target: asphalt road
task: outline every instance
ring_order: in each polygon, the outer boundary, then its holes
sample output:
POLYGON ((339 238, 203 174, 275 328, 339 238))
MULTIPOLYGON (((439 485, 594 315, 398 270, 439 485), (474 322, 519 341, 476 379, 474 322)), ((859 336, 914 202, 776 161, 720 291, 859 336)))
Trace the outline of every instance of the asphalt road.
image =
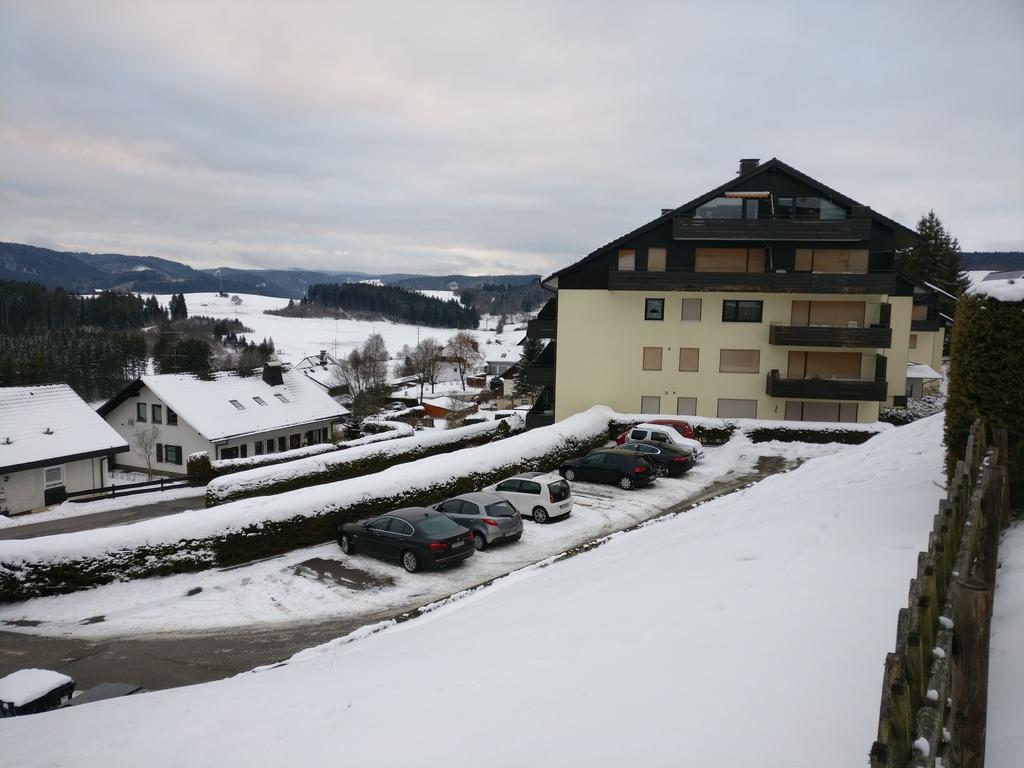
POLYGON ((190 497, 160 501, 140 506, 82 515, 43 522, 31 523, 0 529, 0 540, 24 539, 128 524, 148 519, 177 513, 189 509, 205 506, 202 495, 190 497))
MULTIPOLYGON (((420 604, 414 603, 387 612, 363 614, 327 622, 256 625, 198 633, 88 639, 31 635, 18 632, 0 632, 0 677, 22 668, 34 667, 56 670, 72 676, 80 691, 102 682, 132 683, 153 690, 223 679, 259 666, 277 663, 297 652, 344 635, 362 626, 391 618, 398 618, 418 608, 420 604)), ((687 511, 697 504, 742 488, 767 476, 796 466, 778 457, 762 457, 754 472, 725 479, 651 517, 687 511)), ((346 569, 345 577, 358 589, 361 578, 374 578, 355 569, 346 569)), ((579 544, 562 557, 574 556, 598 545, 596 540, 579 544)))

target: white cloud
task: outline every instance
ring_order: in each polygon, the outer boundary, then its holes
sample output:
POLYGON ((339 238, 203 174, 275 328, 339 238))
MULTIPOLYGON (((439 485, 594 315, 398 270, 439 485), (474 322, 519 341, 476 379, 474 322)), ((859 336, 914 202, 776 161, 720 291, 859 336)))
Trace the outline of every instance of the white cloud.
POLYGON ((198 266, 265 265, 437 272, 545 271, 570 260, 732 176, 739 156, 777 157, 908 225, 933 206, 966 250, 1019 240, 1024 152, 1016 134, 1024 116, 1024 97, 1006 78, 1024 69, 1024 13, 1013 3, 991 3, 965 8, 935 3, 828 5, 741 3, 536 4, 126 3, 0 4, 0 99, 15 106, 0 113, 0 239, 47 238, 73 249, 115 250, 182 258, 198 266))

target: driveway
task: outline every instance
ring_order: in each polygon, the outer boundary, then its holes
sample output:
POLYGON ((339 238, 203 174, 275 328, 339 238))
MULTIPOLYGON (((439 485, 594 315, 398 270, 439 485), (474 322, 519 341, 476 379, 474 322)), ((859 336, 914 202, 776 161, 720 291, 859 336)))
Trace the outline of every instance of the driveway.
POLYGON ((128 524, 152 518, 160 517, 205 506, 203 499, 203 489, 196 489, 196 494, 188 497, 168 499, 90 514, 86 512, 58 519, 0 528, 0 540, 11 540, 32 538, 128 524))

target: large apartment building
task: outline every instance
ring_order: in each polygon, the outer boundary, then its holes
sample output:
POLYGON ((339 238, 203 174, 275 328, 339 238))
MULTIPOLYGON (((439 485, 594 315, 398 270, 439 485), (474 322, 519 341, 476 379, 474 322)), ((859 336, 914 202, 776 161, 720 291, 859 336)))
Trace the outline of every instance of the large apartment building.
POLYGON ((880 406, 905 403, 908 363, 938 364, 942 330, 930 290, 895 274, 895 251, 914 242, 916 233, 774 158, 766 163, 742 159, 736 178, 675 209, 664 209, 658 217, 542 280, 542 285, 556 294, 529 325, 529 336, 551 339, 529 376, 543 390, 527 421, 534 426, 560 420, 600 402, 622 412, 841 422, 876 422, 880 406), (914 360, 912 345, 929 359, 914 360))

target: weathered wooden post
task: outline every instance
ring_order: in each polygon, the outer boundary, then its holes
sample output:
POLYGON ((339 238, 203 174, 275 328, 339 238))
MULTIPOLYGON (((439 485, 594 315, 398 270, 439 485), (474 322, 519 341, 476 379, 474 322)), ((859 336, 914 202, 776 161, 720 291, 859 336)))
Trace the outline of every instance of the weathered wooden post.
POLYGON ((977 570, 978 574, 986 584, 994 588, 998 561, 998 550, 1001 527, 1000 516, 1000 504, 1002 493, 1001 467, 989 466, 984 473, 985 483, 981 506, 981 519, 982 529, 980 537, 977 570))
POLYGON ((993 591, 990 585, 978 579, 961 577, 957 579, 953 608, 952 699, 952 739, 949 764, 955 768, 983 768, 985 747, 989 657, 989 641, 993 591))

